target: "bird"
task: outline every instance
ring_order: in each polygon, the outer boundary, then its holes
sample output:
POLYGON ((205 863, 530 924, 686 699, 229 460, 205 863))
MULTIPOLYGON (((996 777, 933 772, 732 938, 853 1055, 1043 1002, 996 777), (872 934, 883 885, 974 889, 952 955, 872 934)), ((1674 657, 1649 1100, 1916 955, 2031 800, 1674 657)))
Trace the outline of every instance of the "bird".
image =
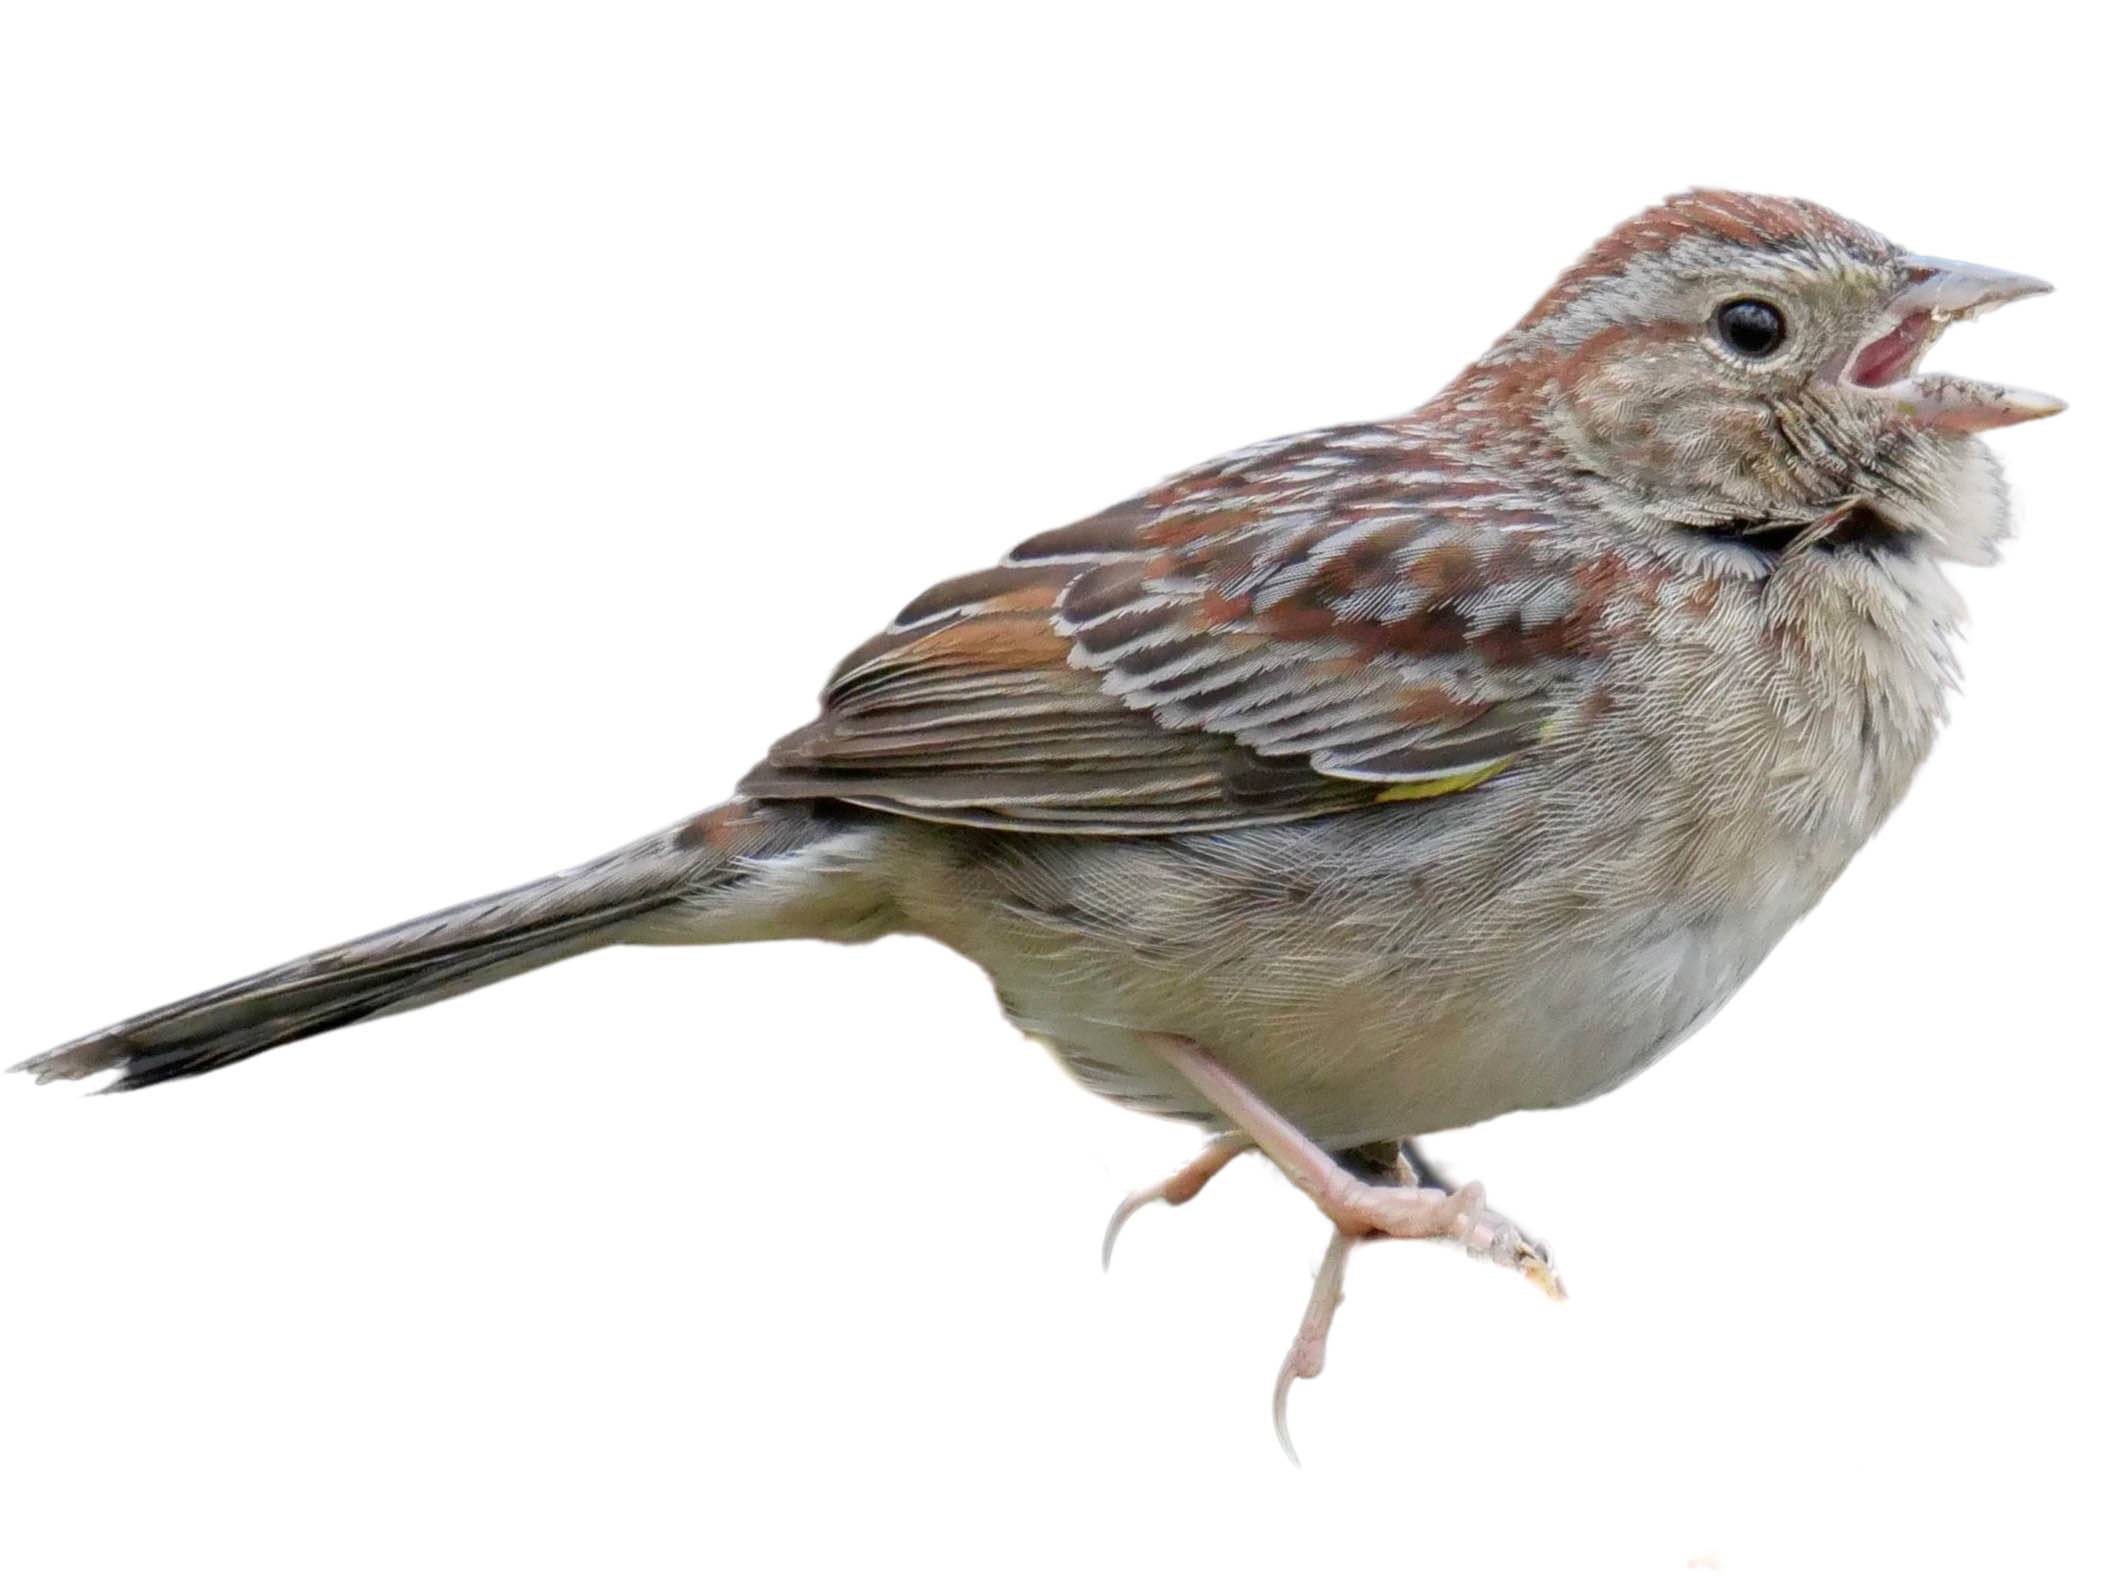
POLYGON ((146 1088, 607 946, 928 936, 982 967, 1006 1016, 1093 1092, 1206 1134, 1191 1164, 1121 1203, 1103 1245, 1139 1206, 1187 1201, 1241 1153, 1259 1151, 1320 1209, 1332 1235, 1272 1399, 1283 1446, 1289 1386, 1320 1371, 1349 1252, 1375 1238, 1444 1240, 1561 1293, 1549 1248, 1427 1164, 1416 1139, 1511 1113, 1579 1104, 1628 1080, 1706 1022, 1825 891, 1903 797, 1947 715, 1962 608, 1947 567, 1992 562, 2012 515, 2000 467, 1981 435, 2063 409, 2053 397, 1920 367, 1947 325, 2050 288, 2032 277, 1913 252, 1806 200, 1697 188, 1616 226, 1434 398, 1403 416, 1293 433, 1220 456, 925 591, 837 666, 813 720, 779 739, 725 801, 580 866, 337 946, 120 1022, 25 1061, 38 1081, 107 1077, 106 1090, 146 1088))

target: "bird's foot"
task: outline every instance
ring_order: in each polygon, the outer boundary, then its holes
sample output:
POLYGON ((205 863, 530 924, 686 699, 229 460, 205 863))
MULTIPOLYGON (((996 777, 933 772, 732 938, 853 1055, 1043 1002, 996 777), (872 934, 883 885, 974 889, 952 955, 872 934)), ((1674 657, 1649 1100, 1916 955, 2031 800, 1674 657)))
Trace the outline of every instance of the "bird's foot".
POLYGON ((1356 1239, 1377 1236, 1401 1239, 1445 1238, 1454 1240, 1469 1254, 1518 1271, 1553 1298, 1563 1299, 1565 1292, 1548 1247, 1524 1234, 1514 1223, 1487 1205, 1483 1185, 1473 1182, 1452 1191, 1413 1184, 1369 1185, 1340 1170, 1338 1178, 1323 1180, 1321 1190, 1309 1192, 1340 1233, 1356 1239))
POLYGON ((1471 1254, 1517 1270, 1552 1297, 1563 1300, 1565 1292, 1547 1248, 1523 1234, 1511 1222, 1485 1205, 1483 1187, 1474 1183, 1452 1192, 1410 1184, 1370 1185, 1352 1179, 1352 1191, 1342 1192, 1335 1206, 1318 1201, 1335 1225, 1298 1330, 1279 1371, 1273 1393, 1273 1421, 1279 1441, 1290 1459, 1300 1463, 1287 1426, 1286 1409, 1293 1382, 1319 1376, 1324 1364, 1330 1326, 1343 1297, 1345 1264, 1353 1248, 1375 1238, 1451 1238, 1471 1254))
POLYGON ((1233 1134, 1216 1140, 1188 1164, 1163 1180, 1130 1193, 1115 1210, 1105 1230, 1101 1253, 1102 1265, 1108 1270, 1117 1238, 1126 1221, 1140 1207, 1157 1200, 1176 1207, 1190 1200, 1229 1162, 1253 1145, 1248 1137, 1233 1134))
MULTIPOLYGON (((1329 1218, 1335 1228, 1307 1307, 1274 1389, 1274 1419, 1284 1448, 1295 1457, 1285 1424, 1286 1400, 1294 1380, 1316 1376, 1322 1368, 1330 1325, 1342 1297, 1345 1261, 1354 1246, 1370 1238, 1451 1239, 1471 1254, 1517 1270, 1555 1299, 1565 1294, 1548 1249, 1486 1205, 1483 1187, 1475 1182, 1454 1190, 1420 1184, 1414 1154, 1400 1153, 1390 1184, 1363 1181, 1266 1103, 1197 1044, 1181 1037, 1157 1036, 1149 1039, 1154 1052, 1282 1170, 1329 1218)), ((1227 1160, 1223 1158, 1199 1176, 1200 1185, 1227 1160)), ((1206 1153, 1192 1168, 1209 1161, 1206 1153)))

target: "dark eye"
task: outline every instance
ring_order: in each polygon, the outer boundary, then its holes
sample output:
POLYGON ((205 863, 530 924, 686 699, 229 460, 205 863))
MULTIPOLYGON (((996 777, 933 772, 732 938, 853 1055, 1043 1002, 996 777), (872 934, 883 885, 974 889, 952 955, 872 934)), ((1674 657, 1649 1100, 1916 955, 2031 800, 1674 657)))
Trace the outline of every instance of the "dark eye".
POLYGON ((1786 328, 1783 316, 1777 308, 1766 302, 1750 298, 1731 301, 1720 308, 1715 317, 1715 327, 1721 341, 1738 355, 1757 360, 1766 358, 1777 351, 1786 338, 1786 328))

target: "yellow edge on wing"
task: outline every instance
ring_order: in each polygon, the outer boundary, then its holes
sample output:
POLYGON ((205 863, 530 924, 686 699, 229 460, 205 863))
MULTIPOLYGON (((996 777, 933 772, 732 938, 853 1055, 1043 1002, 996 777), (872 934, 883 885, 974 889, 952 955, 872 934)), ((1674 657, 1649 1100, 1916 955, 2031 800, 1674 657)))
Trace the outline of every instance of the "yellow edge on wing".
POLYGON ((1482 766, 1450 775, 1395 784, 1383 790, 1376 798, 1379 803, 1431 798, 1466 790, 1481 784, 1511 765, 1519 754, 1512 754, 1482 766))

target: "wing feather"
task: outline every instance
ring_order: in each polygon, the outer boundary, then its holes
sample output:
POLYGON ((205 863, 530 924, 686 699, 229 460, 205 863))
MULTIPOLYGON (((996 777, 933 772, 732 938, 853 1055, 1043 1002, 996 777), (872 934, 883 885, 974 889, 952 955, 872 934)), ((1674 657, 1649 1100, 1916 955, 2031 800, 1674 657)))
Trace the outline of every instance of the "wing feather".
POLYGON ((1555 518, 1421 432, 1372 424, 1291 437, 1227 456, 1091 518, 1026 541, 997 566, 933 586, 839 666, 817 720, 778 743, 742 787, 753 797, 827 797, 920 818, 1009 828, 1120 834, 1186 831, 1321 815, 1379 802, 1455 793, 1486 781, 1551 737, 1597 679, 1623 569, 1559 530, 1555 518))

